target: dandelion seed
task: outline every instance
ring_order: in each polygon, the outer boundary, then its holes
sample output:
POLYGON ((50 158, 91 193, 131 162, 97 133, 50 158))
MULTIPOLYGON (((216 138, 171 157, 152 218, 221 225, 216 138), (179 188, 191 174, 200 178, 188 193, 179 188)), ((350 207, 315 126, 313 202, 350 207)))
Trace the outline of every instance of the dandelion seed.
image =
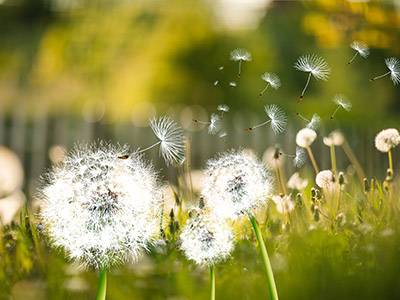
POLYGON ((275 195, 270 198, 275 202, 277 211, 282 214, 288 213, 294 210, 295 206, 295 202, 291 200, 291 194, 287 195, 282 194, 280 195, 275 195))
POLYGON ((389 70, 390 71, 382 75, 369 79, 370 82, 372 82, 376 80, 386 76, 390 74, 391 79, 395 85, 399 84, 400 82, 400 62, 397 58, 394 57, 388 58, 385 59, 385 63, 387 67, 389 70))
POLYGON ((287 184, 288 187, 292 189, 294 189, 300 191, 306 188, 308 184, 308 180, 307 179, 303 179, 300 177, 298 172, 295 172, 290 178, 287 184))
POLYGON ((216 86, 220 83, 219 82, 217 79, 214 83, 214 86, 216 86))
POLYGON ((350 47, 355 50, 356 50, 356 52, 354 56, 352 58, 347 64, 349 66, 356 57, 359 53, 363 58, 367 58, 368 57, 370 53, 368 45, 362 42, 358 41, 353 41, 350 45, 350 47))
POLYGON ((307 128, 311 129, 315 131, 318 130, 318 129, 320 125, 321 119, 318 114, 315 114, 313 115, 311 120, 309 120, 297 112, 295 112, 297 116, 298 116, 305 121, 309 123, 307 125, 306 123, 306 128, 307 128))
POLYGON ((42 176, 42 186, 39 190, 37 197, 41 204, 39 218, 45 226, 45 232, 48 236, 53 247, 64 249, 69 259, 77 261, 86 266, 91 266, 99 269, 113 265, 118 265, 128 261, 135 261, 142 250, 148 250, 148 245, 159 232, 159 221, 161 209, 162 196, 156 174, 151 166, 144 162, 139 155, 133 157, 129 160, 121 160, 117 157, 128 151, 127 147, 113 146, 103 141, 96 144, 88 144, 76 145, 74 149, 60 164, 55 166, 46 174, 42 176))
POLYGON ((316 176, 316 180, 315 178, 316 183, 319 187, 324 189, 328 189, 333 187, 335 182, 335 178, 333 172, 330 170, 322 170, 324 171, 320 171, 316 176))
POLYGON ((263 162, 269 167, 273 169, 277 169, 282 167, 283 166, 285 161, 285 157, 281 155, 280 154, 279 146, 275 146, 277 147, 270 147, 264 152, 263 157, 263 162))
POLYGON ((240 78, 241 72, 241 62, 244 61, 250 61, 252 60, 252 56, 250 52, 249 52, 245 49, 241 48, 237 48, 230 52, 230 60, 237 61, 239 61, 239 65, 238 78, 240 78))
POLYGON ((272 105, 268 105, 264 106, 265 113, 266 113, 269 118, 270 119, 265 122, 246 129, 248 131, 250 131, 254 129, 265 125, 269 123, 270 123, 271 128, 275 135, 276 134, 281 133, 285 131, 287 121, 286 116, 284 112, 279 106, 275 104, 270 104, 272 105))
POLYGON ((247 154, 242 150, 233 150, 220 154, 217 158, 208 160, 205 171, 205 178, 204 187, 202 194, 207 202, 207 206, 216 217, 235 219, 244 213, 248 212, 252 209, 265 205, 267 197, 269 196, 273 186, 272 181, 272 176, 262 163, 253 154, 247 154))
POLYGON ((284 156, 293 158, 293 166, 297 168, 300 168, 305 163, 306 159, 306 154, 303 148, 301 147, 296 147, 296 154, 292 155, 293 154, 288 154, 281 152, 279 152, 279 154, 284 156))
POLYGON ((233 240, 234 236, 232 231, 223 220, 219 220, 204 212, 204 210, 196 209, 191 212, 192 216, 184 227, 180 235, 181 245, 180 247, 183 251, 188 259, 194 261, 200 265, 215 265, 225 260, 230 256, 234 246, 233 240))
POLYGON ((224 70, 224 66, 220 66, 219 69, 219 71, 223 71, 224 70))
POLYGON ((168 166, 174 163, 181 164, 184 162, 185 158, 184 154, 185 148, 184 144, 183 131, 181 127, 167 116, 156 118, 152 118, 150 121, 150 126, 159 141, 152 145, 144 149, 128 154, 119 156, 120 159, 126 159, 136 154, 139 154, 159 145, 161 146, 159 151, 168 166))
POLYGON ((229 81, 229 86, 231 86, 231 90, 233 91, 233 88, 237 86, 237 83, 233 81, 231 81, 230 83, 229 81))
POLYGON ((217 106, 217 110, 220 111, 221 111, 221 118, 223 118, 223 114, 229 112, 230 109, 228 105, 224 104, 221 104, 217 106))
POLYGON ((258 98, 260 98, 267 89, 270 86, 276 90, 281 86, 280 78, 275 74, 273 73, 266 72, 261 76, 262 80, 266 81, 267 82, 267 86, 259 93, 258 98))
POLYGON ((332 100, 335 104, 339 105, 338 106, 332 115, 331 114, 330 120, 332 120, 336 113, 341 107, 347 111, 350 111, 352 107, 352 103, 350 101, 345 95, 341 94, 335 94, 332 100))
POLYGON ((309 73, 309 75, 305 86, 298 100, 299 103, 303 98, 306 90, 308 86, 312 75, 313 75, 316 80, 322 80, 327 81, 331 72, 330 68, 326 61, 321 57, 314 55, 304 55, 299 58, 293 66, 298 70, 309 73))
POLYGON ((400 135, 398 130, 394 128, 391 128, 383 130, 376 135, 375 140, 375 147, 381 152, 388 152, 393 148, 400 144, 400 135))
POLYGON ((193 119, 193 122, 197 123, 202 124, 208 125, 208 133, 212 135, 214 135, 218 133, 221 129, 222 125, 221 116, 217 115, 219 114, 212 113, 211 115, 210 122, 201 121, 196 119, 193 119))

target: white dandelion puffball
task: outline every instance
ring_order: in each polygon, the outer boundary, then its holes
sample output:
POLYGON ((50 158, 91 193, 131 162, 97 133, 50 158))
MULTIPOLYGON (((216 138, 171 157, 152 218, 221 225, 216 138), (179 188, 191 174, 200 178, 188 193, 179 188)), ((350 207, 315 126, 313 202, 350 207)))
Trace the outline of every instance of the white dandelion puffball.
POLYGON ((181 243, 180 247, 184 252, 186 257, 200 265, 214 265, 227 259, 234 248, 234 244, 233 240, 234 236, 230 227, 222 220, 218 220, 198 209, 191 212, 194 215, 189 219, 187 223, 183 228, 180 237, 181 243))
POLYGON ((348 97, 342 94, 336 94, 332 99, 332 101, 336 104, 340 106, 347 111, 350 111, 352 107, 352 104, 348 98, 348 97))
POLYGON ((55 166, 46 174, 42 176, 43 185, 39 190, 37 197, 41 204, 39 217, 44 226, 44 231, 48 236, 53 247, 64 249, 69 259, 79 262, 84 266, 91 266, 97 268, 136 260, 141 250, 147 250, 148 245, 159 231, 162 196, 156 174, 151 166, 145 163, 139 155, 135 155, 130 159, 122 160, 117 157, 128 151, 128 147, 113 146, 102 141, 96 144, 85 144, 77 145, 61 163, 55 166))
POLYGON ((331 69, 327 63, 322 57, 318 57, 317 55, 306 55, 299 57, 294 66, 296 69, 305 72, 311 73, 317 80, 321 79, 322 80, 327 81, 331 72, 331 69))
POLYGON ((207 202, 207 206, 217 217, 235 219, 254 208, 265 205, 273 187, 272 176, 261 161, 259 161, 255 155, 247 154, 242 150, 232 150, 221 154, 215 158, 207 161, 204 186, 202 193, 207 202))
POLYGON ((265 112, 268 116, 270 118, 271 128, 274 133, 274 134, 278 134, 284 132, 286 128, 287 119, 285 114, 283 110, 277 105, 276 104, 272 104, 270 105, 266 105, 264 108, 265 112))
POLYGON ((390 71, 390 75, 391 79, 395 85, 396 85, 400 83, 400 61, 396 58, 394 57, 390 57, 392 58, 387 58, 385 59, 385 63, 387 67, 390 71))
POLYGON ((350 47, 358 52, 363 58, 367 58, 368 57, 370 53, 368 45, 363 42, 359 41, 353 41, 350 45, 350 47))
POLYGON ((270 198, 275 202, 277 211, 282 214, 290 212, 295 209, 295 205, 294 201, 291 200, 291 194, 289 195, 285 195, 281 194, 283 195, 275 195, 270 198))
POLYGON ((262 80, 266 81, 270 86, 276 90, 281 86, 281 82, 279 77, 275 73, 271 73, 267 72, 261 76, 262 80))
POLYGON ((241 48, 239 48, 232 50, 230 53, 230 60, 237 61, 250 61, 252 60, 252 56, 250 52, 245 49, 241 48))
POLYGON ((398 130, 394 128, 391 128, 383 130, 376 135, 375 140, 375 146, 379 151, 383 152, 387 152, 392 148, 396 147, 400 142, 400 135, 398 130))
POLYGON ((152 118, 150 121, 150 126, 154 133, 160 141, 160 153, 164 159, 167 165, 175 163, 182 164, 185 160, 185 149, 183 133, 183 129, 176 123, 167 116, 163 116, 158 118, 152 118))
POLYGON ((317 185, 321 188, 327 189, 332 187, 335 181, 335 178, 333 172, 330 170, 323 170, 318 173, 315 180, 317 185))
POLYGON ((309 146, 313 143, 317 136, 316 132, 313 130, 309 128, 303 128, 297 133, 296 138, 296 144, 301 147, 305 148, 309 146))
POLYGON ((332 131, 328 136, 323 138, 323 143, 327 146, 338 146, 342 145, 344 141, 344 137, 342 133, 338 131, 332 131))
POLYGON ((219 114, 212 113, 211 116, 210 120, 210 124, 208 128, 208 133, 212 135, 214 135, 218 133, 221 129, 222 127, 222 123, 221 116, 217 115, 219 114))
POLYGON ((294 189, 300 191, 306 188, 308 184, 308 179, 302 179, 299 174, 298 172, 295 172, 290 178, 288 182, 287 183, 288 188, 294 189))

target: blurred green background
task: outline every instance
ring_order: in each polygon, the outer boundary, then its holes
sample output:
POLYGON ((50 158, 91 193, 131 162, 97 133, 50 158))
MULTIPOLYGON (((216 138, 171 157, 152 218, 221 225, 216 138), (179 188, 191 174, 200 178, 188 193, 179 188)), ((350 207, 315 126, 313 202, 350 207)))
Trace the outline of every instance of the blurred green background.
MULTIPOLYGON (((400 4, 396 1, 319 0, 297 1, 250 0, 153 0, 149 1, 107 0, 0 0, 0 144, 12 149, 22 162, 25 175, 23 190, 30 202, 40 175, 53 162, 57 162, 64 149, 70 149, 74 142, 101 139, 130 144, 133 148, 144 147, 156 141, 148 125, 150 117, 167 114, 182 126, 191 143, 192 169, 202 168, 205 160, 216 152, 231 147, 249 147, 261 154, 266 148, 279 143, 287 153, 295 153, 295 133, 306 124, 294 112, 309 118, 316 112, 322 117, 322 124, 314 150, 321 168, 330 168, 329 148, 322 144, 322 137, 335 129, 341 129, 356 152, 369 177, 385 174, 381 162, 387 158, 374 149, 373 138, 381 129, 400 126, 400 89, 388 77, 369 83, 367 79, 388 72, 383 59, 394 56, 400 59, 400 4), (328 82, 312 80, 303 101, 296 103, 308 75, 294 69, 293 64, 302 54, 316 54, 325 58, 333 70, 328 82), (273 103, 280 105, 288 116, 288 129, 284 135, 274 136, 267 127, 248 133, 244 129, 265 120, 264 105, 273 103), (192 119, 208 120, 219 104, 228 104, 232 109, 224 118, 224 129, 228 134, 225 140, 208 134, 204 126, 193 124, 192 119), (241 79, 237 78, 237 63, 229 60, 229 52, 238 47, 245 48, 253 54, 253 62, 243 62, 241 79), (328 119, 337 106, 330 100, 336 92, 346 94, 354 104, 351 113, 340 110, 332 122, 328 119), (270 89, 260 99, 256 97, 265 86, 260 77, 265 72, 278 73, 283 85, 278 91, 270 89), (359 57, 349 66, 345 65, 355 53, 348 45, 354 40, 362 40, 372 48, 368 59, 359 57), (237 87, 228 86, 231 81, 237 82, 237 87)), ((340 237, 328 238, 318 231, 293 240, 291 246, 301 250, 290 255, 289 267, 277 272, 278 289, 282 291, 282 299, 399 299, 400 292, 393 279, 385 284, 383 277, 398 274, 400 263, 398 252, 390 252, 400 244, 397 238, 380 244, 382 257, 374 257, 366 246, 351 254, 340 237), (329 254, 330 262, 337 261, 337 265, 322 264, 327 258, 322 247, 305 255, 306 244, 312 244, 315 238, 321 244, 330 242, 337 251, 329 254), (375 294, 370 281, 391 291, 386 295, 375 294), (373 266, 377 259, 384 260, 383 264, 373 266), (360 257, 364 257, 363 266, 359 265, 360 257), (361 273, 355 273, 354 264, 361 273), (302 246, 302 238, 308 242, 302 246), (384 247, 389 242, 393 247, 384 247)), ((208 294, 207 272, 187 263, 175 250, 167 257, 155 254, 138 264, 111 271, 109 299, 205 299, 208 294)), ((80 282, 81 273, 65 264, 63 254, 50 253, 44 270, 26 265, 24 280, 16 273, 15 287, 11 287, 14 299, 88 299, 94 297, 97 275, 90 270, 80 282), (23 291, 32 291, 30 296, 23 291)), ((222 299, 268 299, 260 263, 247 261, 259 252, 246 242, 239 245, 234 259, 226 263, 217 280, 217 294, 222 299)), ((176 169, 168 169, 158 157, 158 149, 152 149, 147 155, 162 172, 164 178, 176 183, 176 169)), ((349 163, 338 150, 339 169, 345 169, 349 163)), ((395 166, 399 166, 399 150, 394 148, 395 166)), ((287 164, 286 171, 290 173, 294 169, 287 164)), ((0 290, 6 299, 8 294, 0 290)))

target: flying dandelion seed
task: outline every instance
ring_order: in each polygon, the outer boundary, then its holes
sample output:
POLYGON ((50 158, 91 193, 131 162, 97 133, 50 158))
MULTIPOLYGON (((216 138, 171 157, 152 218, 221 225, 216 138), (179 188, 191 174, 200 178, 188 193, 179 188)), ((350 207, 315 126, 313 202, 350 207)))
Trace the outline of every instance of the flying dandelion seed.
POLYGON ((332 120, 338 110, 341 108, 349 112, 350 111, 352 107, 352 103, 350 101, 345 95, 341 94, 335 94, 332 100, 335 104, 339 105, 338 106, 332 115, 331 114, 330 120, 332 120))
POLYGON ((221 116, 217 114, 213 113, 211 115, 210 122, 202 121, 195 119, 192 121, 196 123, 208 125, 208 133, 212 135, 214 135, 218 133, 221 130, 222 126, 221 116))
POLYGON ((156 174, 151 166, 142 160, 141 156, 137 155, 128 160, 121 160, 116 157, 129 150, 126 146, 114 146, 102 141, 96 144, 79 144, 70 152, 60 164, 55 166, 41 178, 43 184, 38 193, 37 198, 41 204, 39 218, 45 226, 44 232, 48 235, 52 246, 64 249, 69 259, 79 262, 84 266, 91 266, 98 269, 131 261, 135 261, 142 250, 148 250, 148 245, 159 232, 159 221, 161 209, 162 195, 156 174))
POLYGON ((389 58, 387 58, 385 59, 385 63, 387 67, 389 70, 390 71, 382 75, 369 79, 370 82, 372 82, 376 80, 384 77, 390 74, 391 80, 393 81, 394 85, 396 85, 400 83, 400 62, 397 58, 393 57, 389 58))
POLYGON ((214 86, 216 86, 220 83, 219 82, 217 79, 214 83, 214 86))
POLYGON ((259 93, 258 98, 260 98, 267 89, 270 86, 276 90, 281 86, 281 82, 279 77, 276 74, 267 72, 261 76, 261 79, 267 82, 267 84, 265 88, 259 93))
POLYGON ((309 120, 297 112, 295 112, 295 114, 305 121, 309 123, 306 124, 306 128, 309 128, 315 131, 319 128, 321 120, 320 116, 317 114, 315 114, 313 115, 311 120, 309 120))
POLYGON ((248 131, 250 131, 254 129, 265 125, 269 123, 274 134, 278 134, 284 132, 286 128, 287 119, 285 114, 283 110, 277 105, 276 104, 272 104, 270 105, 266 105, 264 108, 265 112, 269 118, 270 119, 265 122, 246 129, 248 131))
POLYGON ((239 67, 238 74, 238 78, 240 78, 241 74, 241 62, 244 61, 248 61, 248 62, 252 60, 252 56, 250 52, 249 52, 245 49, 241 48, 237 48, 230 52, 230 60, 237 61, 239 61, 239 67))
POLYGON ((368 45, 362 42, 358 41, 353 41, 350 45, 350 47, 356 51, 356 52, 352 58, 347 64, 348 65, 350 65, 354 59, 355 59, 358 54, 364 58, 366 58, 368 57, 370 53, 368 45))
POLYGON ((304 55, 299 58, 294 65, 294 68, 301 71, 309 73, 309 75, 305 86, 298 100, 299 103, 303 98, 306 90, 308 86, 312 75, 317 80, 322 80, 327 81, 331 72, 331 69, 325 60, 321 57, 314 55, 304 55))
POLYGON ((160 145, 160 154, 164 159, 167 165, 168 166, 174 163, 181 164, 185 161, 185 157, 184 153, 185 149, 184 142, 183 131, 181 127, 167 116, 163 116, 158 118, 152 118, 150 121, 150 126, 159 141, 152 145, 144 149, 125 155, 119 156, 120 159, 128 159, 134 155, 139 154, 159 145, 160 145))
POLYGON ((237 86, 237 83, 233 81, 231 81, 230 83, 229 81, 229 86, 231 86, 231 90, 233 91, 233 88, 237 86))
POLYGON ((228 105, 224 104, 221 104, 217 106, 217 110, 221 112, 221 118, 223 118, 223 114, 229 112, 230 109, 228 105))
POLYGON ((281 152, 279 152, 279 154, 284 156, 293 158, 293 165, 295 168, 299 168, 303 166, 306 160, 307 156, 305 151, 304 148, 300 147, 296 147, 296 152, 293 156, 293 154, 288 154, 281 152))
POLYGON ((225 66, 220 66, 219 69, 219 71, 222 71, 223 73, 224 67, 225 66))

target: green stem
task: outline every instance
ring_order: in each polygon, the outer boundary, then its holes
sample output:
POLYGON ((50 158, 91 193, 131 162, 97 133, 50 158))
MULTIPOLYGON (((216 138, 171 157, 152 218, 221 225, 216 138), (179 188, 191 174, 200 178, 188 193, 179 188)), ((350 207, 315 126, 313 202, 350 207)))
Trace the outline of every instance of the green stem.
POLYGON ((99 283, 98 288, 96 300, 105 300, 106 298, 107 279, 107 268, 108 267, 104 266, 100 273, 99 279, 99 283))
POLYGON ((255 233, 259 246, 265 269, 267 277, 268 287, 269 285, 270 299, 273 300, 277 300, 279 299, 274 277, 270 261, 268 255, 266 247, 263 240, 262 235, 257 222, 255 218, 251 212, 248 213, 251 222, 253 226, 255 233))
POLYGON ((393 172, 393 168, 392 155, 391 150, 390 148, 388 152, 389 162, 389 167, 393 172))
POLYGON ((333 170, 335 175, 335 179, 338 180, 337 175, 337 168, 336 161, 335 150, 335 146, 333 145, 331 145, 330 148, 331 161, 332 167, 333 170))
POLYGON ((215 278, 214 265, 210 265, 210 298, 211 300, 215 300, 215 278))

